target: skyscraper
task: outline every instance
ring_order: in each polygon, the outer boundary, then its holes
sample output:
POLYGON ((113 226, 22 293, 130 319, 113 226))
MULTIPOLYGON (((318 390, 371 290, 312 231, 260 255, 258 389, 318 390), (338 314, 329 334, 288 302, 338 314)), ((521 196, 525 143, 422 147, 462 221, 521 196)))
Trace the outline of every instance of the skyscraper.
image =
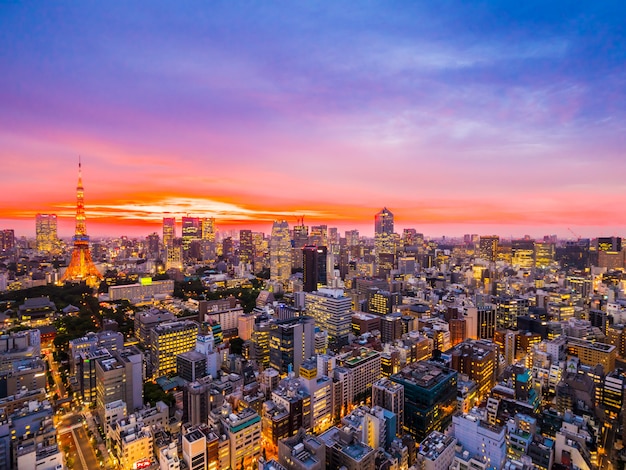
POLYGON ((384 276, 394 267, 395 261, 396 247, 394 229, 394 216, 387 208, 383 208, 380 212, 375 215, 375 247, 376 263, 379 275, 384 276))
POLYGON ((240 263, 246 264, 253 263, 254 255, 254 247, 252 235, 252 230, 240 230, 239 245, 239 259, 240 263))
POLYGON ((304 283, 303 290, 306 292, 312 292, 317 290, 319 285, 323 286, 327 284, 327 248, 323 246, 316 246, 308 245, 302 248, 303 282, 304 283))
POLYGON ((203 240, 207 240, 212 242, 215 241, 215 219, 211 217, 212 218, 203 218, 201 222, 201 237, 203 240))
POLYGON ((286 374, 290 366, 298 374, 302 363, 307 359, 314 355, 315 320, 311 317, 303 316, 277 322, 275 326, 270 330, 269 346, 270 352, 270 365, 281 373, 286 374))
POLYGON ((286 282, 289 278, 291 274, 291 241, 289 231, 289 227, 287 221, 275 221, 272 228, 272 232, 270 242, 270 278, 275 281, 286 282))
POLYGON ((173 242, 176 236, 176 221, 174 217, 169 218, 163 218, 163 244, 166 250, 173 245, 173 242))
POLYGON ((394 217, 392 213, 385 207, 375 215, 375 235, 382 234, 394 234, 394 217))
POLYGON ((182 242, 183 256, 188 257, 190 253, 189 252, 192 241, 196 240, 201 238, 201 230, 200 219, 197 217, 182 217, 182 242))
POLYGON ((55 249, 58 241, 57 232, 57 218, 56 214, 36 214, 36 245, 38 251, 49 252, 55 249))
POLYGON ((342 289, 320 289, 319 291, 305 294, 305 307, 306 313, 314 318, 316 324, 320 329, 328 332, 328 336, 330 340, 337 348, 347 344, 351 326, 351 298, 345 295, 342 289))
POLYGON ((5 229, 0 232, 0 250, 7 251, 11 250, 15 248, 15 237, 13 229, 5 229))
POLYGON ((73 240, 74 247, 69 265, 60 281, 86 281, 88 285, 95 285, 98 281, 102 279, 102 276, 94 265, 89 247, 89 237, 86 232, 84 202, 84 188, 82 182, 82 169, 80 159, 79 162, 79 171, 77 189, 76 228, 73 240))
POLYGON ((479 243, 479 249, 480 257, 486 260, 491 262, 495 262, 497 258, 499 239, 499 237, 494 235, 495 236, 481 236, 479 243))

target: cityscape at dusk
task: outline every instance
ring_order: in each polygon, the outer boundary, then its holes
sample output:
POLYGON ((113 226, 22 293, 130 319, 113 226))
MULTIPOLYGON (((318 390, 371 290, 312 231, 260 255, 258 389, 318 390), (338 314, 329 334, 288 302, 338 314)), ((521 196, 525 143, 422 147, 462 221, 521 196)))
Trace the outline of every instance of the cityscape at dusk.
POLYGON ((15 228, 18 235, 31 236, 36 213, 57 213, 61 236, 72 236, 73 182, 78 155, 83 157, 88 213, 92 236, 145 235, 157 229, 164 215, 216 217, 220 227, 269 229, 273 220, 305 218, 313 223, 326 223, 371 234, 371 216, 382 204, 394 208, 398 226, 417 227, 430 236, 496 233, 502 236, 570 235, 568 228, 583 236, 614 235, 623 232, 626 197, 623 190, 625 109, 623 4, 619 2, 488 2, 479 4, 453 1, 440 4, 421 2, 304 4, 251 2, 118 4, 111 5, 60 3, 53 5, 3 4, 0 19, 0 67, 7 72, 0 77, 0 153, 4 197, 0 202, 0 225, 15 228))
POLYGON ((369 2, 0 2, 0 161, 3 196, 0 200, 0 470, 626 470, 626 157, 626 4, 618 2, 407 1, 369 2))

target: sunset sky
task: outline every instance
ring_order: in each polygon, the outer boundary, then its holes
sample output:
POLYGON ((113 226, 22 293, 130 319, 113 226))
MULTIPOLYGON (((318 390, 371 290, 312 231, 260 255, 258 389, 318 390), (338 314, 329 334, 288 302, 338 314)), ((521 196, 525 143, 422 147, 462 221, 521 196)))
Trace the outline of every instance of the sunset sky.
POLYGON ((287 219, 292 226, 302 214, 307 225, 323 223, 372 235, 374 214, 385 205, 395 214, 397 231, 410 226, 429 236, 496 233, 505 236, 557 234, 564 237, 626 234, 626 2, 496 1, 386 1, 47 2, 0 2, 0 228, 14 228, 17 236, 35 237, 35 213, 58 213, 61 236, 72 234, 78 155, 82 156, 88 231, 91 236, 143 235, 160 230, 162 216, 214 216, 221 230, 251 226, 269 233, 273 219, 287 219))

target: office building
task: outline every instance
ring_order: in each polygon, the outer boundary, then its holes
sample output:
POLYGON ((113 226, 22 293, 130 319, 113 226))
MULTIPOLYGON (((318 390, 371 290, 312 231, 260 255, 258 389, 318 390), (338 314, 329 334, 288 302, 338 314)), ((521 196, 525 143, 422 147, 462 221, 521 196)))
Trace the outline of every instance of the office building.
POLYGON ((315 435, 307 434, 301 429, 295 436, 279 441, 278 446, 278 459, 280 464, 284 466, 287 470, 326 470, 326 447, 323 442, 315 435))
POLYGON ((201 229, 200 218, 196 217, 182 217, 182 243, 183 257, 188 259, 191 255, 190 250, 192 241, 201 239, 202 232, 201 229))
POLYGON ((476 381, 478 389, 478 399, 479 401, 488 396, 491 390, 495 386, 496 381, 498 358, 498 347, 494 342, 483 340, 467 340, 454 347, 451 351, 451 367, 459 373, 466 375, 472 380, 476 381))
POLYGON ((452 436, 448 436, 437 431, 434 431, 427 436, 425 440, 421 442, 417 456, 418 462, 422 465, 418 466, 423 470, 439 470, 448 469, 454 460, 456 443, 458 441, 452 436))
POLYGON ((36 247, 38 251, 45 252, 51 252, 57 249, 58 244, 57 225, 57 218, 56 214, 36 214, 36 247))
POLYGON ((507 436, 505 427, 490 424, 479 415, 471 414, 462 414, 453 417, 454 429, 454 436, 462 447, 470 453, 471 457, 487 465, 487 468, 499 469, 503 467, 507 452, 507 436))
POLYGON ((316 292, 308 293, 305 294, 305 308, 306 314, 314 318, 316 326, 323 330, 328 332, 329 342, 336 347, 340 347, 347 344, 351 325, 351 298, 345 295, 342 289, 320 289, 316 292))
POLYGON ((201 218, 201 236, 202 240, 205 240, 211 242, 215 242, 215 235, 216 231, 215 224, 215 218, 201 218))
POLYGON ((193 382, 207 375, 207 356, 195 350, 176 355, 176 372, 179 377, 189 382, 193 382))
POLYGON ((397 416, 397 424, 396 435, 401 435, 404 422, 404 387, 402 384, 392 381, 387 378, 381 378, 373 383, 372 388, 372 407, 379 406, 392 412, 397 416))
POLYGON ((151 330, 162 323, 174 321, 177 317, 172 313, 164 310, 152 309, 144 311, 136 312, 134 318, 134 326, 135 336, 143 347, 147 349, 150 347, 151 335, 151 330))
POLYGON ((479 254, 481 258, 489 262, 494 262, 497 260, 499 241, 499 236, 481 236, 479 242, 479 254))
POLYGON ((182 450, 183 460, 186 464, 189 470, 204 470, 208 467, 207 454, 207 442, 205 434, 195 427, 191 427, 183 432, 182 437, 182 450))
POLYGON ((286 283, 291 275, 291 240, 287 221, 275 221, 273 225, 270 241, 270 279, 278 282, 286 283))
POLYGON ((332 424, 333 418, 333 380, 327 376, 322 374, 317 365, 317 359, 311 358, 303 363, 300 368, 300 382, 303 388, 310 397, 311 411, 311 427, 315 433, 323 432, 332 424))
POLYGON ((277 370, 282 374, 286 374, 290 369, 294 371, 298 374, 301 364, 307 359, 314 355, 315 331, 315 322, 312 317, 304 316, 290 319, 277 321, 270 330, 269 342, 270 366, 277 370))
POLYGON ((161 323, 150 330, 150 356, 152 373, 154 377, 160 377, 176 370, 176 356, 183 353, 193 350, 196 346, 196 339, 198 332, 198 323, 188 320, 181 320, 161 323))
POLYGON ((351 324, 353 333, 358 336, 368 332, 377 331, 381 331, 381 316, 361 312, 357 312, 352 315, 352 324, 351 324))
POLYGON ((526 239, 519 240, 513 240, 511 243, 511 253, 512 259, 511 261, 512 265, 517 266, 522 269, 532 269, 535 265, 535 244, 534 240, 526 239))
POLYGON ((172 297, 174 290, 174 280, 168 280, 154 281, 149 276, 141 279, 140 283, 129 284, 116 286, 109 286, 108 291, 109 301, 127 300, 136 302, 139 301, 152 300, 155 298, 164 298, 168 296, 172 297))
POLYGON ((239 237, 239 259, 240 263, 247 265, 248 264, 252 264, 254 259, 254 247, 252 235, 252 230, 240 230, 239 237))
POLYGON ((151 427, 133 415, 127 418, 111 423, 111 429, 108 436, 111 441, 110 447, 114 462, 123 470, 131 470, 148 467, 152 463, 154 442, 153 434, 151 427))
POLYGON ((347 470, 375 470, 376 466, 375 458, 376 454, 375 450, 365 444, 361 443, 354 434, 336 427, 332 427, 319 436, 319 440, 325 443, 326 449, 326 468, 333 469, 345 468, 347 470))
POLYGON ((457 403, 456 397, 457 393, 457 372, 444 366, 426 361, 409 364, 399 373, 391 376, 390 380, 403 386, 405 399, 404 412, 404 430, 412 435, 416 440, 421 442, 434 430, 444 432, 451 423, 453 415, 456 411, 457 403))
POLYGON ((168 248, 173 246, 174 239, 176 238, 176 219, 172 217, 173 218, 163 218, 163 244, 166 251, 168 248))
POLYGON ((230 444, 230 464, 231 468, 249 468, 258 460, 261 455, 261 416, 250 408, 246 408, 238 412, 228 412, 222 413, 221 422, 230 444))
POLYGON ((577 357, 582 365, 594 367, 598 364, 602 366, 605 374, 615 370, 616 350, 616 346, 597 342, 588 341, 583 339, 568 337, 566 351, 568 355, 577 357))
POLYGON ((319 246, 307 245, 302 248, 303 282, 303 290, 306 292, 311 292, 316 291, 321 287, 327 285, 327 248, 324 246, 319 246))
POLYGON ((354 393, 353 402, 359 402, 369 398, 373 384, 381 378, 381 354, 377 351, 362 347, 339 357, 337 362, 341 366, 351 371, 354 378, 354 393))

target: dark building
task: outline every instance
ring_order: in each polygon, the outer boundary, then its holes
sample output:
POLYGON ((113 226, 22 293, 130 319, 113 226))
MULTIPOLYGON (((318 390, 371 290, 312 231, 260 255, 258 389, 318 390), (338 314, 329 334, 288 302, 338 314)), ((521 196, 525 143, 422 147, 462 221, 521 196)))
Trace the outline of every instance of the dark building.
POLYGON ((298 374, 301 364, 314 355, 315 331, 315 320, 311 317, 303 316, 285 320, 277 321, 271 328, 269 334, 269 355, 270 365, 283 374, 287 373, 290 367, 298 374))
POLYGON ((420 361, 405 367, 400 373, 390 376, 391 380, 404 386, 404 396, 405 400, 404 413, 404 430, 409 433, 419 442, 423 441, 433 430, 444 432, 451 423, 453 415, 456 411, 457 378, 458 374, 455 370, 427 361, 420 361))
POLYGON ((368 295, 367 302, 367 311, 370 313, 375 313, 381 315, 386 315, 392 313, 395 307, 402 303, 402 295, 398 292, 391 292, 374 288, 369 288, 367 294, 368 295))
POLYGON ((254 257, 254 247, 252 235, 252 230, 240 230, 239 243, 239 261, 244 264, 253 263, 254 257))
POLYGON ((327 248, 324 246, 318 246, 308 245, 302 248, 303 266, 303 290, 306 292, 313 292, 318 290, 318 285, 327 285, 327 248))
POLYGON ((381 322, 381 343, 387 343, 401 338, 403 333, 403 329, 402 318, 399 313, 382 317, 381 322))
POLYGON ((620 252, 622 248, 622 242, 621 237, 599 237, 597 240, 597 250, 605 252, 620 252))
POLYGON ((590 239, 580 239, 576 241, 567 241, 565 247, 557 248, 557 260, 564 269, 569 269, 581 271, 585 271, 589 266, 589 257, 590 239))
POLYGON ((375 215, 375 234, 394 234, 394 217, 392 213, 385 207, 375 215))
POLYGON ((206 369, 207 369, 206 361, 206 356, 198 351, 190 351, 178 355, 176 359, 177 375, 188 382, 193 382, 207 375, 206 369))

